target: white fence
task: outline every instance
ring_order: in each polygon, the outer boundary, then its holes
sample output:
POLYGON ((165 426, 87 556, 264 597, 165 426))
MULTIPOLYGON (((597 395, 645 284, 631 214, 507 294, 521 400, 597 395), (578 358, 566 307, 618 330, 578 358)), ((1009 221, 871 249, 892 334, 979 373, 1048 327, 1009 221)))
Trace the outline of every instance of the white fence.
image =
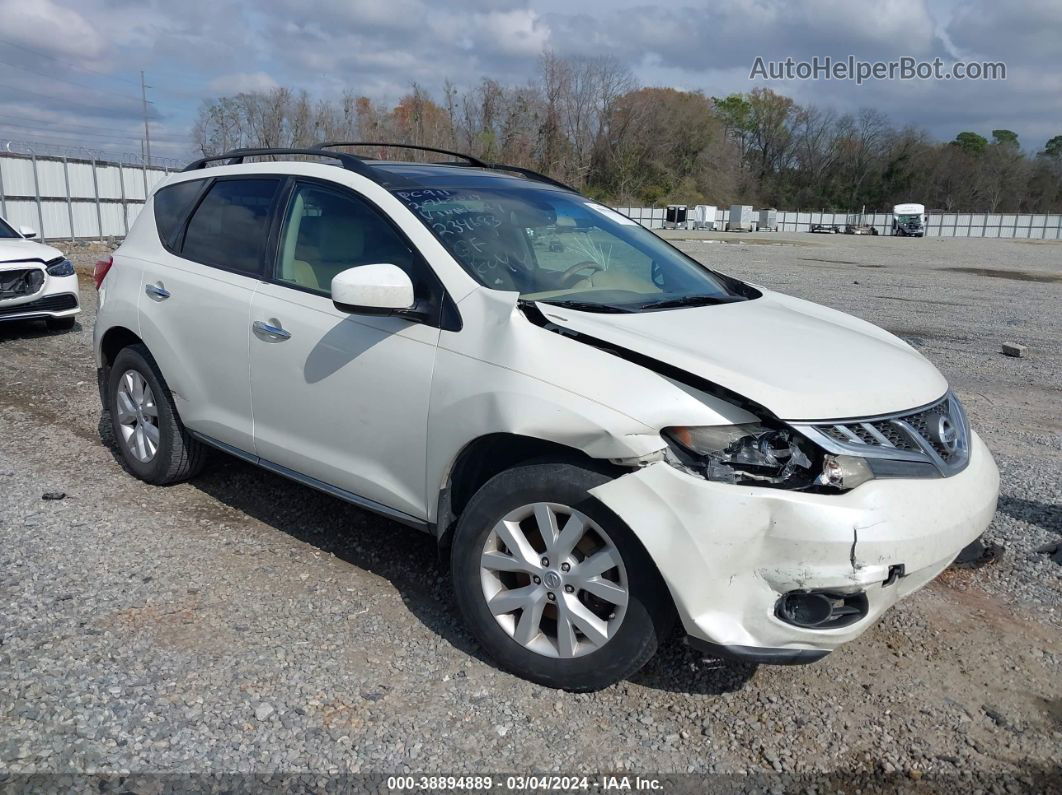
MULTIPOLYGON (((24 225, 35 228, 43 240, 124 237, 154 186, 166 176, 168 169, 77 158, 0 153, 0 214, 16 227, 24 225)), ((1062 214, 1003 214, 929 213, 927 227, 927 236, 1062 239, 1062 214)), ((837 226, 843 230, 849 216, 845 213, 777 211, 778 231, 808 232, 813 225, 837 226)), ((650 229, 663 228, 666 209, 662 207, 617 207, 620 211, 650 229)), ((866 220, 881 234, 891 234, 892 214, 880 212, 866 215, 866 220)), ((716 212, 716 229, 725 229, 729 213, 727 208, 716 212)))
MULTIPOLYGON (((926 236, 951 237, 1025 238, 1062 240, 1062 214, 995 214, 973 213, 928 213, 926 236)), ((843 213, 786 211, 778 210, 776 219, 778 231, 809 232, 813 225, 836 226, 843 231, 850 215, 843 213)), ((666 207, 617 207, 616 209, 650 229, 663 229, 666 207)), ((866 213, 865 221, 883 235, 891 234, 892 213, 866 213)), ((725 229, 729 216, 729 209, 719 209, 716 214, 715 229, 725 229)), ((692 205, 688 209, 691 220, 693 211, 692 205)))
POLYGON ((0 157, 0 214, 13 226, 28 226, 37 230, 41 240, 118 237, 126 234, 151 190, 167 174, 169 170, 96 160, 3 153, 0 157))

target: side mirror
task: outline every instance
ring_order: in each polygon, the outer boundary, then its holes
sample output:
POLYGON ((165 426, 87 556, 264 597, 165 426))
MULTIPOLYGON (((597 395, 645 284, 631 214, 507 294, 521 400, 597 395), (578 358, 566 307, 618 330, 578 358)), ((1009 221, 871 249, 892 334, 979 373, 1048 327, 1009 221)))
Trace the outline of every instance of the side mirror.
POLYGON ((371 264, 346 269, 332 278, 331 287, 332 299, 337 308, 343 311, 362 314, 391 314, 399 311, 412 309, 415 303, 414 289, 411 279, 402 269, 392 264, 371 264))
POLYGON ((29 226, 25 225, 18 226, 18 232, 22 237, 27 238, 33 238, 37 237, 37 230, 29 226))

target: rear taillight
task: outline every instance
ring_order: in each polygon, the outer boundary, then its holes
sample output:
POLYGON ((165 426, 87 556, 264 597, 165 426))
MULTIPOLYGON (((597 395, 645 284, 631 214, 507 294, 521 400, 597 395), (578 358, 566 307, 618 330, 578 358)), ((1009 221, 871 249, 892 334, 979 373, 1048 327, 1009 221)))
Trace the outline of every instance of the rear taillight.
POLYGON ((99 260, 95 264, 93 272, 93 280, 98 291, 103 281, 113 264, 113 256, 108 256, 99 260))

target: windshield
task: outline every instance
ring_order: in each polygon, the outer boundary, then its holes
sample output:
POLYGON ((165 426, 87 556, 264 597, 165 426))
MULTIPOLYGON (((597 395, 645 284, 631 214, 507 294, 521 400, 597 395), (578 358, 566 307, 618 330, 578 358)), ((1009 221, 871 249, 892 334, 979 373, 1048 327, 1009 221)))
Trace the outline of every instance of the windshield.
POLYGON ((17 238, 21 237, 17 232, 0 217, 0 238, 17 238))
POLYGON ((916 223, 921 223, 921 216, 918 214, 901 214, 897 216, 898 222, 903 224, 916 223))
POLYGON ((709 271, 632 220, 576 194, 532 187, 468 188, 397 190, 393 193, 414 212, 473 277, 488 288, 519 292, 522 299, 560 304, 587 311, 647 311, 651 309, 729 302, 759 295, 738 281, 709 271))

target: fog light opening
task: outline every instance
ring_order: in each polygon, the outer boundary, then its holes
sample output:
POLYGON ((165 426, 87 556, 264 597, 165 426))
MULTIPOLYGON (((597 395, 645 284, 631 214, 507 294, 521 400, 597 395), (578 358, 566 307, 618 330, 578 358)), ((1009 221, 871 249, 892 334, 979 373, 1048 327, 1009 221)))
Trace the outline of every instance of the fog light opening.
POLYGON ((864 592, 845 594, 826 591, 794 591, 784 594, 778 601, 775 613, 782 621, 798 627, 813 629, 832 629, 849 625, 865 617, 868 611, 867 597, 864 592))

